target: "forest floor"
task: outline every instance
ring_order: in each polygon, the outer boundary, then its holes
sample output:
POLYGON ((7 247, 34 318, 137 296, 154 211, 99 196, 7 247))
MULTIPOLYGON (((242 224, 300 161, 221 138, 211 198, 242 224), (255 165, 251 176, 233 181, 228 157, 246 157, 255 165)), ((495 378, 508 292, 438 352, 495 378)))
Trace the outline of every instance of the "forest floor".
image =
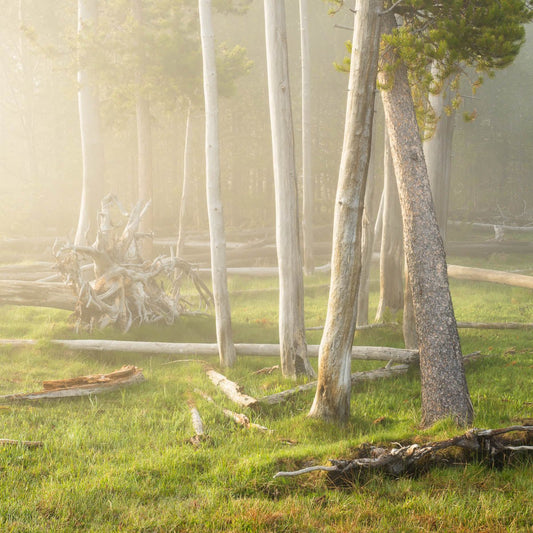
MULTIPOLYGON (((0 347, 0 395, 41 390, 41 381, 112 371, 128 363, 142 368, 147 382, 111 393, 80 398, 22 403, 0 403, 0 438, 43 442, 43 447, 0 446, 0 530, 17 532, 108 531, 361 532, 432 531, 505 532, 533 531, 533 459, 524 457, 497 470, 484 463, 440 466, 418 476, 394 479, 373 473, 345 488, 333 488, 323 472, 290 479, 273 479, 275 472, 328 464, 329 458, 349 458, 360 444, 420 443, 452 437, 463 432, 446 421, 428 430, 420 430, 420 373, 415 369, 400 377, 356 386, 352 393, 351 420, 342 428, 306 418, 314 393, 303 393, 286 404, 246 412, 252 421, 273 430, 267 433, 241 427, 222 415, 220 406, 241 412, 212 385, 197 362, 172 363, 176 356, 120 353, 73 352, 48 343, 51 338, 88 338, 88 334, 75 334, 66 312, 33 308, 0 307, 0 338, 29 338, 40 341, 35 347, 0 347), (202 417, 209 438, 195 447, 188 442, 194 433, 187 403, 192 398, 202 417), (209 403, 194 391, 199 388, 214 398, 218 405, 209 403)), ((475 414, 474 428, 495 428, 518 424, 533 418, 533 330, 460 330, 464 354, 480 350, 483 356, 465 364, 475 414)), ((451 281, 457 320, 475 322, 533 322, 531 291, 485 283, 451 281)), ((235 342, 277 342, 277 298, 274 279, 253 280, 230 279, 235 342)), ((183 342, 215 342, 215 330, 213 318, 185 317, 172 327, 152 326, 133 329, 125 336, 111 330, 97 331, 90 337, 183 342)), ((256 398, 294 386, 278 374, 252 374, 256 370, 278 364, 277 358, 240 357, 235 368, 221 371, 256 398)), ((316 275, 306 279, 306 325, 310 327, 324 324, 329 277, 316 275)), ((358 331, 355 344, 403 347, 399 328, 358 331)), ((511 270, 508 259, 499 257, 476 265, 511 270)), ((384 366, 379 362, 353 361, 353 371, 384 366)), ((308 331, 308 344, 319 344, 321 331, 308 331)), ((374 289, 370 308, 375 312, 377 293, 374 289)), ((217 358, 207 358, 216 368, 217 358)))

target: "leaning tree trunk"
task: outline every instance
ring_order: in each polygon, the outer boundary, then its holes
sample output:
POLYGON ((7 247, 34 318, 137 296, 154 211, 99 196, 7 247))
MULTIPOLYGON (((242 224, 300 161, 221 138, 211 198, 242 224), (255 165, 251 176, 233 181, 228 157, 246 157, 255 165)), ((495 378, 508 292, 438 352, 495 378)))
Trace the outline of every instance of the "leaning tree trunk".
POLYGON ((380 296, 376 316, 376 322, 384 321, 387 311, 394 315, 403 308, 403 243, 401 213, 397 187, 390 147, 389 137, 386 130, 384 144, 384 163, 383 220, 380 259, 380 296))
POLYGON ((311 171, 312 148, 311 139, 311 78, 310 73, 311 67, 309 33, 308 0, 299 0, 300 16, 301 65, 302 91, 302 167, 303 197, 302 226, 304 262, 304 270, 307 275, 313 274, 314 268, 313 246, 314 242, 313 229, 313 209, 314 205, 313 178, 311 171))
POLYGON ((434 133, 424 144, 424 153, 428 171, 438 224, 444 240, 446 236, 450 187, 452 145, 455 121, 455 111, 452 107, 452 96, 450 86, 450 80, 446 80, 443 88, 439 94, 429 94, 429 100, 437 120, 434 133))
POLYGON ((215 307, 217 340, 221 366, 233 366, 236 360, 235 348, 233 342, 229 296, 227 284, 226 261, 226 248, 224 222, 221 195, 218 131, 218 96, 214 33, 212 23, 211 0, 199 0, 199 8, 203 64, 203 76, 205 107, 205 117, 206 183, 211 259, 212 282, 215 307))
MULTIPOLYGON (((74 242, 77 245, 85 245, 93 241, 97 231, 97 221, 95 216, 100 202, 104 195, 104 153, 100 121, 99 98, 96 80, 88 66, 83 64, 84 60, 83 55, 88 52, 79 50, 78 89, 78 101, 81 141, 82 155, 82 193, 78 224, 74 242)), ((98 0, 78 0, 78 37, 80 44, 84 41, 85 35, 98 21, 98 0)))
MULTIPOLYGON (((135 100, 136 106, 138 177, 138 201, 148 206, 139 228, 142 233, 151 234, 153 230, 153 210, 152 149, 152 140, 150 106, 149 100, 145 93, 144 78, 144 45, 141 36, 138 43, 139 64, 136 76, 136 95, 135 100)), ((133 0, 134 17, 141 30, 143 26, 143 15, 142 0, 133 0)), ((152 238, 147 238, 143 243, 142 248, 144 258, 153 259, 153 247, 152 238)))
POLYGON ((272 138, 276 212, 276 233, 280 288, 279 315, 279 331, 281 350, 281 364, 283 376, 294 377, 300 374, 310 375, 315 374, 307 358, 305 338, 303 300, 303 276, 299 234, 298 197, 294 153, 294 140, 289 81, 287 43, 284 0, 265 0, 264 6, 270 114, 272 138))
MULTIPOLYGON (((448 416, 453 417, 459 425, 471 423, 473 416, 473 408, 470 399, 464 369, 459 338, 448 283, 445 252, 434 211, 428 177, 406 69, 400 62, 395 70, 392 88, 382 91, 386 124, 389 134, 402 211, 404 234, 404 244, 409 280, 412 292, 416 326, 419 342, 422 395, 422 424, 428 426, 448 416)), ((398 63, 398 57, 390 47, 383 58, 388 65, 398 63)), ((392 80, 385 70, 380 71, 379 80, 383 87, 389 88, 392 80)), ((389 33, 396 25, 394 15, 385 15, 389 33)))
POLYGON ((380 36, 380 20, 381 0, 361 1, 357 5, 355 17, 344 138, 334 216, 333 241, 330 290, 326 320, 319 353, 317 390, 309 416, 331 421, 347 422, 350 410, 351 374, 351 351, 356 323, 356 303, 361 267, 361 222, 365 189, 370 156, 375 92, 380 36))

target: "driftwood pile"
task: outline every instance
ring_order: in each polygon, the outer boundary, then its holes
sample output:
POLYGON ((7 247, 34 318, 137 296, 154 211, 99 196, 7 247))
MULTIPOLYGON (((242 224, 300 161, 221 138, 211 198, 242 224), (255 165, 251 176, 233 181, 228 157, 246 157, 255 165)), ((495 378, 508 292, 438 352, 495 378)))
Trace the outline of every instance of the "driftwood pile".
POLYGON ((145 261, 141 256, 141 239, 151 237, 138 232, 139 224, 147 206, 138 203, 128 215, 120 208, 121 214, 128 219, 123 226, 116 226, 111 219, 112 207, 120 205, 114 196, 110 195, 103 199, 99 217, 99 226, 96 239, 92 246, 65 245, 54 251, 58 269, 77 297, 75 315, 78 327, 101 328, 112 324, 127 332, 133 324, 162 321, 171 325, 181 314, 191 314, 191 303, 181 295, 182 282, 186 279, 191 280, 203 306, 208 306, 212 299, 210 291, 189 264, 174 256, 160 256, 151 261, 145 261), (88 257, 93 263, 94 279, 88 279, 86 261, 88 257))
POLYGON ((386 448, 367 445, 358 450, 356 458, 345 460, 330 460, 332 466, 313 466, 290 472, 279 472, 273 477, 293 477, 316 471, 326 471, 331 482, 343 485, 352 484, 369 472, 379 472, 396 477, 403 475, 415 475, 426 471, 430 466, 438 464, 462 464, 471 459, 485 462, 492 466, 503 466, 515 453, 533 453, 533 426, 513 426, 505 428, 484 430, 473 429, 460 436, 423 445, 414 444, 392 448, 386 448), (510 433, 514 433, 514 437, 502 437, 510 433))

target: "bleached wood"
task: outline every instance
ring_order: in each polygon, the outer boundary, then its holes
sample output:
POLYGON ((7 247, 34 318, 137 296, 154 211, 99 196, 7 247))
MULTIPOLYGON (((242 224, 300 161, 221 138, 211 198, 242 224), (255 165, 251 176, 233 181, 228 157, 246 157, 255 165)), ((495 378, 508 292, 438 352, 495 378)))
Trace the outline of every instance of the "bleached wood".
POLYGON ((494 270, 454 265, 448 265, 448 276, 455 279, 475 281, 481 281, 497 283, 512 286, 530 289, 533 289, 533 276, 529 276, 507 272, 494 270))
POLYGON ((257 403, 256 399, 241 392, 241 387, 237 384, 231 381, 221 374, 212 369, 207 368, 206 373, 212 383, 216 386, 230 399, 235 403, 243 407, 249 407, 253 406, 257 403))
POLYGON ((72 292, 72 290, 63 283, 48 282, 6 280, 0 280, 0 303, 4 305, 12 305, 46 307, 55 308, 73 311, 76 305, 77 299, 72 292))
POLYGON ((1 438, 0 441, 0 445, 8 445, 19 446, 27 448, 34 448, 41 447, 43 446, 43 442, 39 441, 24 441, 13 439, 1 438))

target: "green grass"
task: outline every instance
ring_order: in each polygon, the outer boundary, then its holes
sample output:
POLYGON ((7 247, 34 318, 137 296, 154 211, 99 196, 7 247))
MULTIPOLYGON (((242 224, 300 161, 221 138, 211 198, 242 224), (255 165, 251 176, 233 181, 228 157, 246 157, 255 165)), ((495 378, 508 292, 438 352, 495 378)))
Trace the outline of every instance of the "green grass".
MULTIPOLYGON (((0 404, 0 437, 44 441, 44 448, 0 447, 0 531, 30 532, 47 531, 239 531, 330 532, 463 531, 467 532, 533 531, 533 461, 526 459, 497 471, 480 464, 435 469, 416 478, 389 479, 375 474, 351 489, 333 489, 320 472, 296 479, 271 479, 276 471, 295 469, 311 464, 326 464, 329 458, 348 458, 361 443, 410 442, 446 438, 460 431, 445 421, 428 430, 420 430, 420 384, 416 369, 398 378, 356 386, 352 396, 352 413, 348 426, 338 427, 305 418, 314 394, 306 393, 284 405, 247 413, 253 421, 273 429, 268 435, 237 427, 216 408, 192 392, 197 387, 211 394, 222 406, 238 410, 210 384, 198 363, 165 364, 176 357, 120 353, 81 353, 60 349, 45 341, 54 338, 77 338, 66 313, 44 309, 0 307, 0 337, 34 338, 43 341, 33 348, 0 347, 0 394, 37 390, 42 380, 109 371, 128 363, 143 367, 146 383, 100 396, 26 404, 0 404), (192 394, 210 437, 196 449, 187 442, 193 432, 186 400, 192 394)), ((467 377, 476 414, 475 427, 501 427, 532 416, 533 331, 462 330, 463 352, 480 351, 486 356, 467 364, 467 377)), ((485 284, 452 281, 452 292, 459 321, 533 321, 530 291, 485 284)), ((232 297, 235 342, 277 342, 277 297, 273 280, 230 280, 230 290, 254 289, 253 296, 240 293, 232 297)), ((123 336, 112 330, 94 332, 93 337, 193 342, 215 342, 213 318, 184 318, 173 327, 145 326, 123 336)), ((274 358, 244 358, 224 374, 240 383, 249 394, 260 397, 293 386, 279 375, 252 375, 253 370, 279 362, 274 358)), ((316 276, 306 280, 306 322, 310 327, 324 323, 328 277, 316 276)), ((402 346, 399 330, 359 331, 357 344, 402 346)), ((353 362, 353 371, 382 365, 370 362, 353 362)), ((308 343, 319 343, 320 332, 309 332, 308 343)), ((372 294, 371 313, 375 312, 376 294, 372 294)))

